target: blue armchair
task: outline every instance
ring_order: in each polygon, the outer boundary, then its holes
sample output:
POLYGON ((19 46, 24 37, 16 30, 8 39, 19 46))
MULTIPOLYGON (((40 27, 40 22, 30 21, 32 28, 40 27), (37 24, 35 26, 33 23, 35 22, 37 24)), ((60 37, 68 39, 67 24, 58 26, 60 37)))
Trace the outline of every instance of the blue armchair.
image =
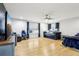
POLYGON ((79 33, 78 33, 74 36, 64 36, 64 41, 61 43, 65 46, 66 46, 74 48, 79 49, 79 33))
POLYGON ((22 38, 22 39, 26 39, 27 36, 25 31, 23 30, 21 34, 22 38))

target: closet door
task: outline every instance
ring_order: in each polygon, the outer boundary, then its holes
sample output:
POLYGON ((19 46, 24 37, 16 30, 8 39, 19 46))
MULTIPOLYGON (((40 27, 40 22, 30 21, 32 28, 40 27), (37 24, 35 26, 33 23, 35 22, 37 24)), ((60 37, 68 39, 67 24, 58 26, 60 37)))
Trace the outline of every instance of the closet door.
POLYGON ((29 25, 29 38, 37 38, 39 33, 38 28, 38 23, 36 23, 30 22, 29 25))

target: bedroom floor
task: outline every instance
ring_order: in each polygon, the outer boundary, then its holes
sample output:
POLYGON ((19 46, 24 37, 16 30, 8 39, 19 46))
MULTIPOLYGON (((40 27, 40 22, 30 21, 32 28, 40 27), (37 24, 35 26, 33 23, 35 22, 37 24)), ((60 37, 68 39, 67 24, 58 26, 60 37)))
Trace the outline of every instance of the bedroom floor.
POLYGON ((16 47, 15 48, 15 56, 79 56, 79 50, 73 49, 74 48, 64 47, 62 44, 62 40, 56 40, 45 38, 35 38, 33 39, 23 40, 20 42, 18 42, 16 47))

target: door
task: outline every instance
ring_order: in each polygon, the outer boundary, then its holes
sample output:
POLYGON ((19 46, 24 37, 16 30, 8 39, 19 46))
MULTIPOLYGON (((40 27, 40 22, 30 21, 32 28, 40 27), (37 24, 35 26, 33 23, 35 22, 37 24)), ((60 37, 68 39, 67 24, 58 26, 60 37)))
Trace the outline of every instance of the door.
POLYGON ((29 38, 38 38, 39 30, 38 31, 39 27, 38 29, 38 23, 30 22, 29 25, 29 38))

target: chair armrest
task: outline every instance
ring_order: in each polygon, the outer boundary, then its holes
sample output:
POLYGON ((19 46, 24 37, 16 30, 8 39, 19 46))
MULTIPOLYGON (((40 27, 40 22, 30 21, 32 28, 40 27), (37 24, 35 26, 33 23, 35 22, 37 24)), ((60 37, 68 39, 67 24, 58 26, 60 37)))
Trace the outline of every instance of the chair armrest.
POLYGON ((79 36, 65 36, 62 38, 74 39, 79 40, 79 36))

